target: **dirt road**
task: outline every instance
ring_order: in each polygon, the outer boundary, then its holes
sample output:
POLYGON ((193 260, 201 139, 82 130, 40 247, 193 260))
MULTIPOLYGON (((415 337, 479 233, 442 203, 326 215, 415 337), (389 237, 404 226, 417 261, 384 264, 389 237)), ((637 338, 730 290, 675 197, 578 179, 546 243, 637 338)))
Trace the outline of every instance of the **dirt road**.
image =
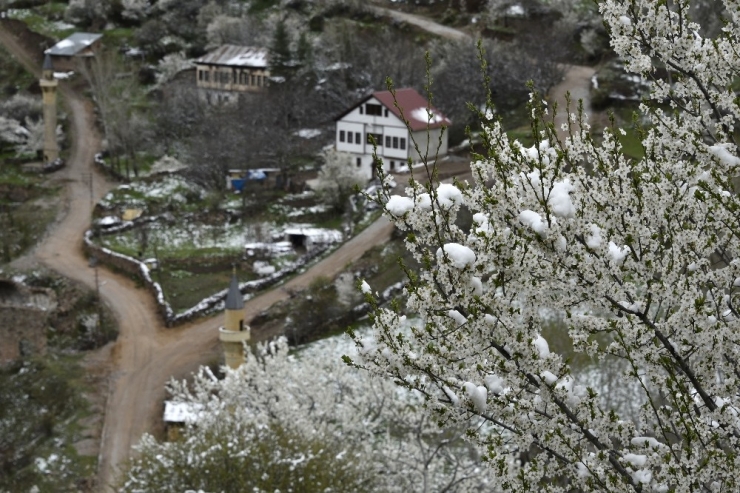
MULTIPOLYGON (((221 324, 220 317, 209 318, 180 328, 166 329, 155 315, 153 300, 130 280, 100 269, 100 289, 102 297, 115 313, 119 324, 120 334, 111 352, 112 368, 99 465, 100 490, 107 490, 114 480, 117 472, 131 453, 131 448, 143 433, 150 430, 158 415, 166 381, 172 377, 180 378, 218 356, 217 326, 221 324)), ((73 144, 67 167, 60 175, 68 182, 66 208, 45 239, 31 254, 28 259, 38 261, 67 276, 94 286, 94 273, 81 252, 82 235, 89 224, 92 200, 97 200, 112 186, 94 171, 92 164, 94 153, 99 149, 100 139, 95 130, 90 102, 73 92, 68 86, 61 84, 60 90, 72 120, 73 144)), ((342 271, 347 264, 360 256, 369 248, 387 241, 393 228, 387 220, 382 218, 324 260, 282 286, 291 290, 304 288, 318 276, 332 277, 342 271)), ((34 55, 36 47, 25 47, 0 24, 0 41, 33 73, 39 75, 39 66, 34 55)), ((469 36, 464 33, 409 14, 388 12, 395 17, 443 36, 458 39, 469 36)), ((285 289, 277 288, 254 298, 246 303, 247 319, 288 296, 285 289)), ((582 77, 571 79, 566 78, 567 84, 580 84, 582 77)), ((90 358, 105 361, 105 350, 90 358)), ((563 86, 574 95, 576 87, 563 86)))
MULTIPOLYGON (((100 293, 117 317, 120 334, 110 353, 113 359, 109 394, 101 443, 99 474, 101 490, 108 489, 115 479, 118 470, 129 456, 132 447, 143 433, 150 430, 161 410, 159 406, 164 395, 164 385, 171 377, 182 378, 194 370, 218 357, 217 327, 222 323, 219 317, 212 317, 177 329, 166 329, 157 318, 153 301, 146 291, 137 288, 131 280, 100 269, 100 293)), ((59 84, 66 108, 72 118, 72 147, 66 169, 60 173, 60 179, 67 182, 65 207, 58 220, 35 250, 20 261, 20 265, 32 265, 34 261, 42 263, 64 275, 95 287, 94 274, 81 250, 82 237, 90 222, 92 204, 112 187, 92 167, 94 153, 100 148, 100 139, 95 129, 90 103, 63 84, 59 84)), ((380 219, 325 259, 284 285, 289 290, 301 290, 319 276, 331 277, 342 271, 348 263, 358 258, 371 246, 387 242, 393 227, 386 219, 380 219)), ((0 41, 37 77, 40 71, 33 52, 0 24, 0 41)), ((258 296, 246 303, 247 319, 288 296, 286 290, 278 288, 258 296)), ((100 361, 107 352, 103 350, 89 358, 100 361)))
POLYGON ((551 103, 556 102, 558 109, 555 119, 555 123, 559 138, 562 142, 568 135, 567 131, 562 130, 562 125, 568 122, 568 113, 577 113, 579 99, 583 101, 584 112, 588 115, 591 113, 590 102, 590 94, 591 80, 596 70, 592 67, 572 65, 568 67, 562 81, 551 89, 548 95, 548 99, 551 103), (569 110, 566 105, 566 93, 570 93, 571 104, 569 110))
POLYGON ((369 6, 372 10, 381 15, 391 17, 398 21, 405 22, 416 26, 426 31, 444 38, 456 40, 465 39, 471 39, 471 36, 463 31, 439 24, 431 20, 418 15, 398 11, 376 6, 369 6))

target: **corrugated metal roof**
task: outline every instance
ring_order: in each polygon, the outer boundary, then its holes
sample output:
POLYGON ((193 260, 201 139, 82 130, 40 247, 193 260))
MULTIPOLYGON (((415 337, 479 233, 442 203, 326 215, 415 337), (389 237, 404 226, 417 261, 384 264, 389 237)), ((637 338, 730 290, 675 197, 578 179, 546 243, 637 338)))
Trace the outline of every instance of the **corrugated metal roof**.
POLYGON ((102 37, 102 34, 88 33, 80 32, 82 33, 74 33, 67 38, 59 42, 49 49, 44 52, 54 56, 74 56, 97 41, 102 37))
POLYGON ((205 64, 229 66, 239 67, 264 68, 268 67, 269 52, 266 48, 238 46, 227 44, 197 59, 195 64, 205 64))
POLYGON ((239 289, 239 284, 235 274, 233 274, 231 280, 227 295, 225 306, 226 310, 240 310, 244 308, 244 302, 243 297, 239 289))
POLYGON ((44 59, 43 65, 42 66, 42 70, 45 71, 53 71, 53 66, 50 55, 46 52, 44 59))

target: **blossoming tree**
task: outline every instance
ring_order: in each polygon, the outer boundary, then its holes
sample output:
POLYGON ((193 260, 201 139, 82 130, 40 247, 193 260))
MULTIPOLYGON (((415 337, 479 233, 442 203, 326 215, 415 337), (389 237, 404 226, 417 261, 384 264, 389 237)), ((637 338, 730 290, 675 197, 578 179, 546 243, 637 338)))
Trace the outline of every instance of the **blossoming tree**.
POLYGON ((289 355, 286 341, 282 339, 259 347, 257 357, 251 354, 237 370, 226 369, 226 377, 219 380, 205 367, 190 384, 174 382, 170 385, 172 400, 190 405, 192 416, 180 440, 162 443, 146 434, 138 447, 138 454, 124 474, 120 491, 132 492, 209 491, 303 491, 463 492, 487 487, 491 480, 492 472, 480 467, 480 458, 461 437, 466 427, 440 428, 425 415, 419 396, 344 365, 339 357, 348 344, 325 343, 319 348, 303 348, 297 356, 289 355))
MULTIPOLYGON (((385 196, 385 212, 406 234, 406 245, 423 267, 419 273, 409 273, 407 311, 418 314, 422 324, 408 330, 395 309, 376 310, 373 338, 356 337, 361 353, 352 363, 374 369, 423 394, 434 417, 447 423, 466 422, 475 416, 488 424, 467 431, 506 491, 738 491, 740 487, 740 432, 738 288, 740 284, 740 204, 733 181, 740 165, 735 135, 740 103, 733 89, 740 70, 740 3, 724 1, 728 22, 717 37, 705 40, 688 15, 689 1, 607 0, 599 4, 616 53, 625 60, 627 69, 650 82, 636 120, 645 156, 639 159, 625 157, 614 124, 596 141, 581 108, 570 115, 566 138, 558 139, 551 108, 535 94, 531 99, 533 147, 510 140, 496 120, 483 125, 486 153, 471 164, 475 183, 425 184, 412 180, 404 196, 385 196), (584 379, 542 334, 543 310, 560 312, 568 325, 561 337, 569 338, 575 351, 598 362, 622 362, 624 385, 634 385, 638 412, 627 418, 584 379), (457 227, 455 219, 462 207, 474 214, 472 228, 457 227), (657 66, 664 67, 667 77, 656 77, 657 66)), ((370 285, 363 286, 369 301, 374 302, 370 285)))

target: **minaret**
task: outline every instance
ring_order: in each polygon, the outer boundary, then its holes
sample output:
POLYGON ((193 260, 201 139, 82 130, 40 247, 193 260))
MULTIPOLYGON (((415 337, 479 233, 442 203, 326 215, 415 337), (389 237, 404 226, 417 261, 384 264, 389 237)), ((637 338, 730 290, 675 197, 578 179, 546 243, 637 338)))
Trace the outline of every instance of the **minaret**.
POLYGON ((40 80, 40 86, 42 91, 43 101, 44 135, 43 152, 44 164, 52 163, 58 159, 59 155, 59 150, 56 137, 57 117, 56 98, 56 94, 58 83, 54 77, 53 68, 50 55, 46 53, 42 67, 42 77, 40 80))
POLYGON ((245 324, 244 301, 239 289, 238 281, 234 270, 231 280, 226 300, 224 326, 219 329, 219 338, 222 344, 224 352, 226 365, 233 369, 238 368, 244 361, 244 344, 250 340, 250 329, 245 324))

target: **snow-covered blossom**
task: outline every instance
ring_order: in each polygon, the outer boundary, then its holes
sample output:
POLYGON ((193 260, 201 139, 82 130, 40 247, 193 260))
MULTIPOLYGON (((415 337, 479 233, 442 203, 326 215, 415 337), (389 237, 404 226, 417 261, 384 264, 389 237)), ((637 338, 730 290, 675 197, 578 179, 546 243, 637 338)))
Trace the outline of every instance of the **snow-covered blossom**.
MULTIPOLYGON (((401 389, 364 371, 346 366, 340 358, 350 343, 336 338, 302 348, 293 356, 284 339, 260 345, 237 370, 226 369, 225 378, 219 381, 208 368, 202 368, 189 386, 186 382, 170 382, 171 400, 200 410, 182 431, 181 439, 174 442, 160 442, 146 434, 138 446, 138 453, 124 477, 123 491, 185 491, 196 486, 206 491, 230 491, 239 484, 239 491, 275 491, 277 485, 281 491, 303 491, 301 482, 310 481, 313 488, 329 488, 333 491, 383 491, 400 493, 415 490, 423 481, 431 491, 473 491, 486 486, 492 477, 462 438, 465 425, 441 430, 426 418, 421 394, 401 389), (274 473, 280 475, 283 482, 272 482, 274 473)), ((485 409, 487 389, 475 385, 468 398, 476 409, 485 409)), ((450 389, 450 396, 460 400, 450 389)))
POLYGON ((396 312, 384 308, 375 313, 376 346, 361 355, 362 363, 425 394, 434 417, 446 423, 479 415, 491 425, 467 433, 500 477, 497 485, 507 491, 739 491, 740 437, 740 319, 737 288, 740 283, 740 197, 736 192, 740 166, 737 132, 740 122, 736 82, 740 67, 740 3, 721 2, 726 25, 715 36, 690 19, 695 7, 690 1, 605 0, 598 3, 615 51, 633 77, 647 85, 638 120, 642 157, 626 156, 622 147, 623 128, 590 129, 586 114, 571 111, 562 140, 552 126, 554 108, 532 92, 528 110, 533 119, 530 148, 510 139, 500 121, 481 122, 487 157, 471 162, 473 181, 463 186, 412 183, 404 199, 391 198, 390 219, 407 232, 406 247, 423 268, 408 281, 406 309, 424 321, 423 330, 401 331, 396 312), (469 211, 473 220, 469 228, 455 222, 459 210, 469 211), (612 380, 602 393, 594 384, 595 375, 612 380), (545 314, 562 316, 563 325, 552 329, 545 314), (418 199, 424 192, 432 199, 422 207, 418 199), (611 398, 624 394, 629 406, 611 398))

